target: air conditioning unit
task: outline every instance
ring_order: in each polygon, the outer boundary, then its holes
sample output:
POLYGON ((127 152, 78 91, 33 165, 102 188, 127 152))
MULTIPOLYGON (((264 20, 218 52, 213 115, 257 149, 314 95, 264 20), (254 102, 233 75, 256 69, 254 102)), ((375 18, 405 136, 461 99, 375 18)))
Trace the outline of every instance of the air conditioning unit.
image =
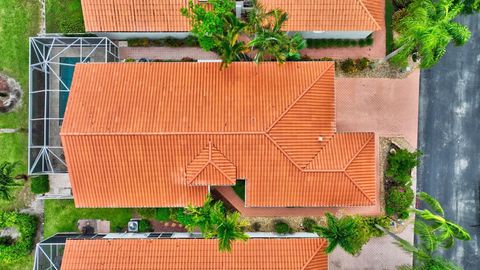
POLYGON ((130 232, 135 233, 139 231, 139 224, 138 220, 131 220, 128 222, 127 231, 130 232))

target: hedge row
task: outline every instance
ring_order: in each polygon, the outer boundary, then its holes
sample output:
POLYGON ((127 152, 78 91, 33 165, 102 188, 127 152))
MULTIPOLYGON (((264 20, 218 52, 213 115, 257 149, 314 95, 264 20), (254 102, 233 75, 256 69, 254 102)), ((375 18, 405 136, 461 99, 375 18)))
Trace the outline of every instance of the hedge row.
POLYGON ((368 37, 364 39, 355 40, 351 39, 307 39, 307 47, 310 48, 319 48, 340 47, 350 47, 361 46, 359 47, 371 46, 373 43, 373 39, 372 37, 368 37))
POLYGON ((145 38, 139 39, 132 39, 128 40, 128 46, 131 47, 198 47, 199 45, 197 38, 193 36, 189 36, 182 39, 174 38, 170 37, 162 39, 149 39, 145 38))

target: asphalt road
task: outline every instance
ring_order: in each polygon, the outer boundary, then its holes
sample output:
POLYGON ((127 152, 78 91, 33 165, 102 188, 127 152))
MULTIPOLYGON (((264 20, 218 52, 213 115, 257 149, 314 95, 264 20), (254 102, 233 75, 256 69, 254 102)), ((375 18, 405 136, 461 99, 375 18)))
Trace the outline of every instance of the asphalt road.
POLYGON ((439 199, 445 210, 446 217, 457 222, 469 230, 473 240, 466 242, 457 242, 455 247, 442 253, 445 257, 463 266, 465 270, 480 269, 480 227, 471 227, 480 224, 480 14, 459 18, 460 23, 468 26, 473 34, 468 44, 462 47, 449 46, 446 54, 438 65, 421 73, 421 84, 419 118, 419 147, 424 153, 421 164, 418 169, 418 189, 426 192, 439 199))

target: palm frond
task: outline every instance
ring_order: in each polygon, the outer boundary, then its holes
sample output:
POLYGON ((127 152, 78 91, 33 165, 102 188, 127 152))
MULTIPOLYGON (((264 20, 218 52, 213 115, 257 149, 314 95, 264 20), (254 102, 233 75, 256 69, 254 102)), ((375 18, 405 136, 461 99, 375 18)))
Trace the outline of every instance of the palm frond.
POLYGON ((433 211, 442 216, 444 216, 444 211, 440 203, 433 197, 432 196, 425 192, 421 192, 417 194, 417 196, 418 198, 429 205, 433 211))

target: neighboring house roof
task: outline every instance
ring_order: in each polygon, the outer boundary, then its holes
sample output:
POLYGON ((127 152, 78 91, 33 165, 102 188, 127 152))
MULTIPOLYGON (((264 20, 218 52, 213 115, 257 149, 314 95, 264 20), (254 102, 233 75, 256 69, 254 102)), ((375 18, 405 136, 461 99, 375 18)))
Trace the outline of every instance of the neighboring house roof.
MULTIPOLYGON (((180 14, 180 8, 188 6, 188 0, 82 0, 82 5, 86 31, 93 32, 183 32, 191 30, 188 20, 180 14)), ((285 31, 375 31, 380 30, 383 24, 383 5, 382 0, 262 0, 261 2, 268 8, 279 8, 285 10, 289 15, 289 20, 285 27, 285 31)))
POLYGON ((246 206, 269 206, 273 207, 356 206, 374 205, 376 199, 376 170, 375 137, 373 133, 335 133, 334 62, 290 62, 280 65, 273 62, 266 62, 259 65, 249 62, 235 62, 227 70, 219 70, 219 63, 135 63, 77 64, 61 133, 75 201, 77 207, 142 207, 202 205, 210 185, 234 185, 234 179, 246 179, 246 206))
POLYGON ((180 269, 191 270, 230 269, 262 269, 293 270, 328 270, 328 258, 324 251, 326 244, 325 239, 315 238, 265 239, 256 239, 252 238, 245 242, 237 241, 233 242, 231 252, 219 252, 217 239, 157 239, 149 240, 145 239, 83 240, 67 240, 63 256, 61 270, 72 270, 87 269, 91 270, 110 269, 120 270, 125 269, 180 269))

